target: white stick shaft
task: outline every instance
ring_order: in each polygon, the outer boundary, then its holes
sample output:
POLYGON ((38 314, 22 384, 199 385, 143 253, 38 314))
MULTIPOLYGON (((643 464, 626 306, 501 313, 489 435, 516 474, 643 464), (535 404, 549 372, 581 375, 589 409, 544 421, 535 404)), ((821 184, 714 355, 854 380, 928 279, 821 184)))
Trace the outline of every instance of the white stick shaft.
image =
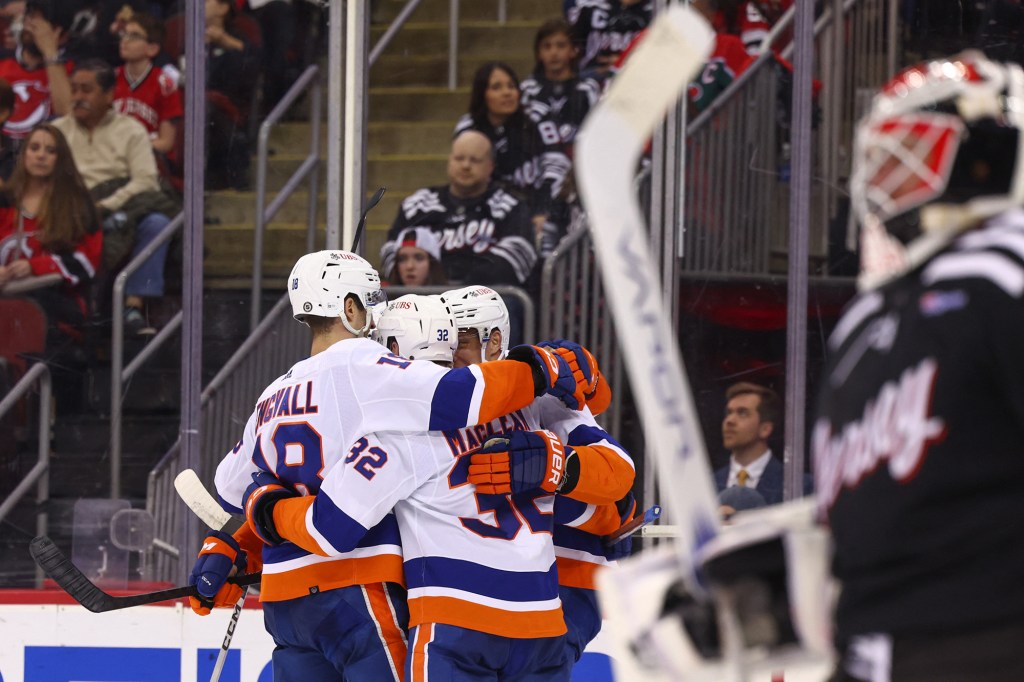
POLYGON ((657 268, 650 252, 644 222, 632 190, 632 177, 640 155, 653 130, 705 62, 714 44, 714 33, 703 18, 691 9, 675 6, 660 15, 612 83, 608 93, 585 120, 576 145, 576 171, 608 297, 642 421, 648 450, 654 455, 664 501, 671 517, 684 531, 679 543, 680 559, 691 572, 693 555, 703 543, 717 534, 720 525, 711 474, 699 423, 668 311, 664 303, 657 268))
POLYGON ((210 682, 218 682, 222 671, 225 664, 231 641, 233 637, 233 633, 248 593, 248 585, 243 590, 242 596, 235 604, 229 625, 210 678, 210 682))

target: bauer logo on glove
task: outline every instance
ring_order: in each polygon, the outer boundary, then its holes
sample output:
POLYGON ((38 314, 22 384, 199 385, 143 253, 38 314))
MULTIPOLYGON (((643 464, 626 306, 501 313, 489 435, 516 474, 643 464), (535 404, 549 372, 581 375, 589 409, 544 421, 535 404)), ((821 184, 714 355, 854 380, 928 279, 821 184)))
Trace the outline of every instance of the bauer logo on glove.
POLYGON ((475 485, 480 493, 491 494, 520 493, 539 489, 551 493, 560 492, 566 485, 566 466, 568 459, 574 455, 573 451, 562 444, 557 435, 550 431, 514 431, 506 437, 491 438, 478 453, 471 456, 468 481, 475 485))

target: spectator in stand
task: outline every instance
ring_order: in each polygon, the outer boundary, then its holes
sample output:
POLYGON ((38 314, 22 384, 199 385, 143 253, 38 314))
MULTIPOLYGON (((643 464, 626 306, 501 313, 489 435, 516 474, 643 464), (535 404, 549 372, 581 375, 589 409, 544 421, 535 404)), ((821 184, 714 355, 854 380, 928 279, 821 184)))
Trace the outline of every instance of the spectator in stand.
POLYGON ((441 261, 441 247, 437 237, 429 227, 410 227, 402 231, 397 238, 397 251, 393 268, 386 272, 386 279, 390 284, 403 286, 448 285, 448 278, 441 261))
POLYGON ((574 41, 581 55, 579 69, 583 76, 603 80, 617 60, 619 54, 632 42, 636 35, 650 24, 653 14, 653 0, 575 0, 565 10, 566 16, 573 29, 574 41))
POLYGON ((287 91, 294 77, 296 58, 293 52, 296 32, 295 9, 290 0, 248 0, 248 4, 259 23, 264 45, 263 66, 264 81, 263 94, 263 110, 269 112, 277 104, 287 91))
POLYGON ((29 0, 26 5, 22 28, 19 34, 19 45, 14 56, 0 61, 0 77, 8 81, 17 95, 13 112, 3 127, 3 133, 12 139, 21 140, 39 123, 48 120, 52 115, 61 116, 70 112, 71 95, 68 74, 72 66, 64 61, 64 48, 68 36, 67 31, 71 18, 53 2, 42 0, 29 0))
POLYGON ((524 285, 529 278, 536 262, 529 216, 526 206, 491 180, 494 164, 493 148, 487 135, 471 130, 460 133, 453 141, 448 163, 448 185, 421 189, 404 199, 381 252, 383 272, 393 272, 401 245, 400 237, 408 227, 429 228, 440 242, 440 259, 451 283, 524 285))
MULTIPOLYGON (((16 161, 16 154, 12 140, 0 131, 0 187, 3 187, 13 172, 16 161)), ((15 96, 11 85, 5 80, 0 77, 0 128, 7 122, 13 111, 15 104, 15 96)))
MULTIPOLYGON (((754 59, 746 50, 742 41, 735 35, 716 30, 715 44, 711 55, 695 81, 690 83, 687 91, 691 116, 703 111, 720 94, 744 71, 753 63, 754 59)), ((721 7, 724 3, 719 0, 694 0, 692 7, 704 15, 713 26, 718 26, 717 18, 722 15, 721 7)))
POLYGON ((207 141, 207 187, 212 189, 223 188, 246 189, 249 182, 249 142, 246 128, 260 66, 261 46, 258 31, 256 36, 247 35, 241 28, 247 17, 240 16, 233 0, 206 0, 207 94, 209 109, 209 123, 207 141))
POLYGON ((183 114, 182 100, 178 87, 178 71, 171 66, 169 71, 155 65, 153 60, 160 52, 165 37, 162 23, 150 15, 142 13, 134 13, 120 33, 120 56, 125 65, 117 67, 113 106, 116 111, 138 120, 147 129, 154 151, 166 155, 175 145, 179 122, 183 114))
MULTIPOLYGON (((159 234, 178 210, 176 204, 160 190, 156 164, 148 133, 140 122, 113 110, 114 70, 98 59, 79 63, 72 76, 72 114, 56 120, 53 124, 64 133, 77 167, 95 200, 105 231, 104 265, 112 269, 121 264, 128 253, 137 254, 159 234)), ((144 299, 162 296, 164 292, 163 275, 167 244, 160 248, 127 280, 125 318, 126 329, 137 335, 152 335, 156 330, 147 324, 144 314, 144 299)))
POLYGON ((532 74, 521 83, 521 105, 532 121, 539 126, 553 126, 571 159, 571 147, 577 131, 584 118, 599 96, 600 86, 594 79, 579 77, 576 68, 579 51, 572 41, 572 29, 565 20, 560 18, 548 21, 541 26, 535 37, 534 50, 536 65, 532 74))
POLYGON ((455 136, 467 130, 476 130, 486 135, 491 142, 495 157, 494 177, 514 192, 530 207, 534 231, 533 241, 538 241, 554 201, 558 195, 570 169, 570 163, 562 148, 557 131, 552 127, 540 127, 527 117, 520 103, 519 79, 512 68, 502 62, 488 62, 479 68, 474 77, 468 114, 462 116, 455 126, 455 136))
POLYGON ((64 135, 54 126, 45 122, 34 128, 21 146, 16 166, 0 200, 0 286, 17 279, 54 273, 62 276, 63 286, 38 289, 27 294, 36 299, 48 316, 47 354, 49 358, 73 340, 80 340, 88 312, 88 289, 99 267, 103 237, 94 203, 76 167, 64 135))

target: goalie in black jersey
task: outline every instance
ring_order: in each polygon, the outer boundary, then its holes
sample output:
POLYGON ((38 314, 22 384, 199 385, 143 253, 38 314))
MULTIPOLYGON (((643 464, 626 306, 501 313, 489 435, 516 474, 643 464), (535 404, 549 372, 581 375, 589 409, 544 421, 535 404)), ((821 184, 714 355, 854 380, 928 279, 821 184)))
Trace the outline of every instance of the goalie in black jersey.
POLYGON ((1024 72, 1018 65, 993 62, 973 51, 950 58, 928 62, 902 72, 879 92, 857 130, 851 186, 854 210, 862 229, 862 292, 848 307, 831 338, 812 440, 818 509, 834 537, 833 574, 842 585, 834 620, 841 659, 833 680, 1024 681, 1024 539, 1024 235, 1024 72))

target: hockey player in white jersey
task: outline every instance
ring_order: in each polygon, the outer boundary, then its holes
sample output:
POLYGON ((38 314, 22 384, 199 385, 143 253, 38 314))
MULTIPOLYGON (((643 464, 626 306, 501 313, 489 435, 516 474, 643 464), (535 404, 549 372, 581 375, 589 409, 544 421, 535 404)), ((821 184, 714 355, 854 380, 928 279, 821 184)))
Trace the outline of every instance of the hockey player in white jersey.
POLYGON ((829 355, 811 439, 819 509, 831 528, 834 544, 833 573, 842 586, 835 617, 841 663, 834 680, 1010 681, 1024 679, 1024 582, 1024 544, 1020 540, 1024 493, 1024 234, 1024 70, 1017 64, 992 62, 976 51, 911 67, 882 88, 857 130, 851 188, 853 207, 862 228, 868 268, 861 281, 863 292, 849 305, 828 343, 829 355))
MULTIPOLYGON (((472 457, 469 479, 480 491, 511 493, 541 489, 551 492, 557 490, 554 537, 559 579, 559 591, 567 626, 566 646, 570 659, 576 662, 601 628, 602 621, 595 590, 595 576, 598 570, 631 551, 631 541, 627 539, 611 549, 604 547, 604 537, 632 518, 636 503, 630 491, 635 475, 631 461, 618 443, 592 420, 591 411, 603 412, 612 396, 592 354, 575 344, 564 342, 565 348, 552 348, 567 358, 574 370, 586 375, 588 410, 568 417, 575 422, 566 438, 556 442, 549 437, 525 432, 511 435, 505 450, 495 445, 472 457), (547 458, 560 450, 568 454, 559 486, 541 480, 550 470, 547 458)), ((508 352, 509 315, 501 296, 488 287, 471 286, 446 292, 441 296, 454 312, 459 329, 459 347, 456 353, 456 367, 501 359, 508 352)), ((565 415, 561 405, 550 405, 539 413, 540 427, 547 427, 547 419, 565 415)), ((536 406, 551 401, 538 401, 528 411, 537 410, 536 406)))
MULTIPOLYGON (((582 393, 565 362, 545 349, 524 346, 514 350, 515 359, 494 371, 445 370, 429 363, 412 363, 365 337, 385 300, 376 271, 362 258, 345 251, 322 251, 300 258, 288 279, 288 289, 295 317, 312 328, 311 357, 298 363, 263 392, 237 446, 219 464, 215 482, 223 506, 230 511, 242 510, 244 493, 256 472, 271 472, 296 489, 316 493, 326 470, 325 457, 349 446, 358 437, 374 429, 416 432, 483 422, 527 405, 537 395, 552 389, 568 402, 582 407, 582 393)), ((269 622, 274 601, 293 606, 298 599, 313 599, 326 590, 371 582, 388 582, 400 560, 396 550, 376 554, 372 560, 330 566, 289 545, 263 549, 260 539, 244 529, 234 537, 214 532, 206 538, 190 579, 203 597, 192 602, 195 611, 207 614, 212 606, 228 606, 239 594, 224 582, 234 567, 264 568, 261 595, 269 622)), ((397 546, 397 532, 390 541, 385 528, 375 545, 397 546)), ((360 460, 362 466, 372 471, 373 460, 360 460)))
MULTIPOLYGON (((545 494, 515 496, 479 493, 467 480, 470 456, 465 444, 477 429, 421 435, 377 432, 363 437, 329 464, 317 496, 282 499, 285 487, 265 473, 249 488, 246 512, 259 535, 275 543, 285 539, 316 555, 331 558, 351 556, 394 507, 404 555, 411 632, 405 679, 568 680, 572 662, 566 654, 552 539, 552 496, 545 494)), ((454 319, 439 298, 409 295, 390 303, 377 328, 378 338, 400 352, 450 364, 457 337, 454 319)), ((530 428, 524 411, 517 411, 486 426, 485 432, 530 428)))

